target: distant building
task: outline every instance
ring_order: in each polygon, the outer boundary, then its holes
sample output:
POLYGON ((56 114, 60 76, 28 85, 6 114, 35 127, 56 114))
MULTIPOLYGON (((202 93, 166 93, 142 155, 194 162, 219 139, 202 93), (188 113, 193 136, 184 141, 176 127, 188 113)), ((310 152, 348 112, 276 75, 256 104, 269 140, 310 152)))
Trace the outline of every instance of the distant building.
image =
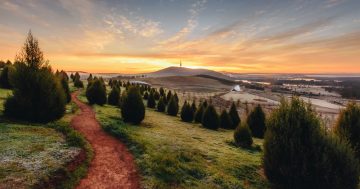
POLYGON ((241 92, 242 91, 240 87, 240 85, 235 85, 232 90, 233 91, 237 92, 241 92))

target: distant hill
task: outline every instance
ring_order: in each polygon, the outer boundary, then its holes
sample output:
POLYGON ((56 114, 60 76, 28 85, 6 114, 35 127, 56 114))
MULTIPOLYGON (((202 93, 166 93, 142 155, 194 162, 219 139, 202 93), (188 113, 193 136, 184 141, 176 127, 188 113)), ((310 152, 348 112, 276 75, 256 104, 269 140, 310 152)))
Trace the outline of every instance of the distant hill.
POLYGON ((160 77, 179 76, 191 76, 202 75, 206 75, 214 77, 219 78, 230 80, 234 80, 232 78, 222 73, 206 69, 194 69, 182 67, 169 67, 164 69, 153 72, 152 72, 145 74, 147 77, 160 77))

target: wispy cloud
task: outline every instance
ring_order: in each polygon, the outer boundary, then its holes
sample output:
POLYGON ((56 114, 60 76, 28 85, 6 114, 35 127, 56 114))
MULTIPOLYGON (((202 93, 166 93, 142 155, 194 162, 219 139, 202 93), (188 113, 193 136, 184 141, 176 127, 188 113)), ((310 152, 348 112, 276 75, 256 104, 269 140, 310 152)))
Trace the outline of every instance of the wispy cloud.
POLYGON ((154 21, 153 20, 144 18, 140 16, 133 16, 129 18, 123 15, 115 13, 115 11, 112 11, 114 12, 110 15, 105 16, 104 21, 106 23, 110 30, 124 37, 125 32, 129 32, 133 34, 138 35, 142 37, 153 37, 162 33, 164 29, 161 29, 160 22, 154 21))

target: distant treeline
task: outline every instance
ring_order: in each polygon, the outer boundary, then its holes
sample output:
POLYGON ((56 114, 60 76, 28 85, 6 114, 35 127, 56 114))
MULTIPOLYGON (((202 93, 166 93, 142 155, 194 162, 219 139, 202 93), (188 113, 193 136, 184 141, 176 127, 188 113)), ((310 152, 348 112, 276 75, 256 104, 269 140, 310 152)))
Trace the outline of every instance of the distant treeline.
POLYGON ((325 90, 329 92, 336 92, 340 94, 343 98, 356 99, 360 99, 360 81, 358 80, 349 80, 341 82, 341 87, 326 87, 325 90))
POLYGON ((279 79, 281 80, 277 80, 273 81, 273 85, 294 84, 292 85, 317 85, 321 86, 330 85, 332 86, 338 84, 333 80, 293 80, 279 79))

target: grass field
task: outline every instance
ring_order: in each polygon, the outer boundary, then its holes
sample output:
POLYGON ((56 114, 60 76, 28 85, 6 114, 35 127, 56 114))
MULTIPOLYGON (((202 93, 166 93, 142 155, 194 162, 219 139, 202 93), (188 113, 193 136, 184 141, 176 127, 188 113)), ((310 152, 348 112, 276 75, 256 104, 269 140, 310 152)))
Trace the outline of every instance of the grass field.
MULTIPOLYGON (((233 132, 224 130, 214 131, 202 128, 199 124, 194 124, 182 122, 179 117, 171 117, 153 110, 147 109, 145 119, 140 126, 129 125, 122 122, 120 118, 120 110, 115 107, 106 105, 104 106, 94 106, 97 113, 97 118, 105 130, 118 137, 126 143, 134 155, 143 179, 142 184, 144 188, 182 188, 267 188, 268 186, 266 181, 262 175, 261 162, 262 153, 259 148, 262 144, 262 140, 255 139, 255 146, 253 150, 247 150, 235 147, 232 142, 233 138, 233 132)), ((86 101, 83 92, 79 99, 86 101)))
MULTIPOLYGON (((74 111, 74 106, 70 104, 67 107, 67 114, 61 119, 55 122, 44 125, 19 122, 9 121, 0 116, 0 184, 0 188, 30 188, 35 185, 50 179, 54 172, 63 168, 66 163, 70 161, 79 153, 80 149, 79 147, 75 147, 67 142, 63 134, 52 128, 62 126, 67 127, 74 111)), ((3 103, 5 99, 12 91, 0 89, 0 112, 3 112, 3 103)))

